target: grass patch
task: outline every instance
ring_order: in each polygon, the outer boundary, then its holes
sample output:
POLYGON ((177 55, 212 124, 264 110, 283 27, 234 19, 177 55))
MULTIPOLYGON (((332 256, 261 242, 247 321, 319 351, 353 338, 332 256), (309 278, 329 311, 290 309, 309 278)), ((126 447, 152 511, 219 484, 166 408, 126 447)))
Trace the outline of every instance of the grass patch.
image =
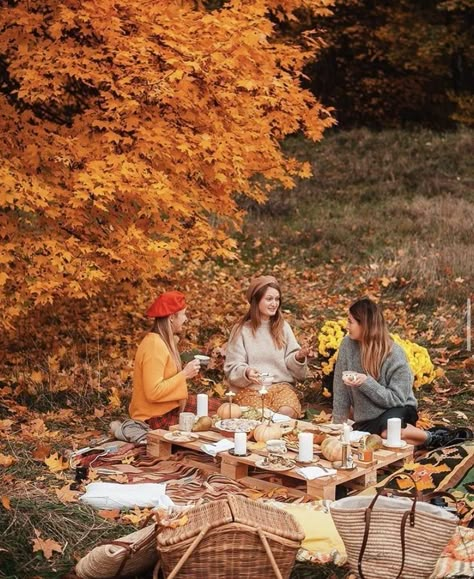
POLYGON ((10 510, 0 508, 0 577, 11 579, 23 579, 27 577, 40 577, 46 579, 58 579, 71 570, 79 556, 101 542, 114 539, 137 530, 130 526, 119 525, 102 518, 91 508, 80 505, 69 506, 42 499, 36 498, 12 499, 10 510), (63 546, 63 552, 54 554, 50 560, 45 559, 41 552, 33 552, 33 541, 36 537, 35 529, 40 530, 42 539, 51 539, 63 546))
POLYGON ((474 228, 474 181, 471 161, 474 150, 474 132, 466 130, 441 135, 424 129, 416 132, 399 131, 370 132, 366 128, 342 133, 335 132, 315 146, 300 138, 290 138, 286 144, 287 151, 296 157, 310 160, 314 174, 311 179, 299 181, 293 191, 274 190, 265 206, 251 206, 245 232, 247 241, 244 255, 249 261, 257 239, 269 265, 286 260, 300 267, 314 267, 331 261, 342 262, 347 266, 376 264, 376 275, 399 278, 413 285, 423 287, 428 306, 442 296, 456 304, 465 302, 467 284, 447 288, 446 280, 474 280, 474 246, 471 241, 474 228))

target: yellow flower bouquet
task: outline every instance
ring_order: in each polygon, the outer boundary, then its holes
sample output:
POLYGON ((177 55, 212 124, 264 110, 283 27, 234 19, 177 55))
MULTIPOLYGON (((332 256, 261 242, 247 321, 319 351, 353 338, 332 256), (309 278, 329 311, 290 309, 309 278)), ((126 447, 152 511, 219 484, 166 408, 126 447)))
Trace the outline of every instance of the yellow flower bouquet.
MULTIPOLYGON (((323 359, 321 366, 323 377, 323 392, 332 392, 332 388, 333 374, 338 352, 339 346, 346 333, 346 321, 341 319, 336 321, 326 321, 322 327, 318 335, 318 351, 323 359)), ((402 339, 398 334, 389 334, 395 343, 399 344, 405 352, 409 364, 414 376, 414 388, 417 389, 425 385, 433 382, 437 375, 429 354, 427 349, 411 341, 402 339)))

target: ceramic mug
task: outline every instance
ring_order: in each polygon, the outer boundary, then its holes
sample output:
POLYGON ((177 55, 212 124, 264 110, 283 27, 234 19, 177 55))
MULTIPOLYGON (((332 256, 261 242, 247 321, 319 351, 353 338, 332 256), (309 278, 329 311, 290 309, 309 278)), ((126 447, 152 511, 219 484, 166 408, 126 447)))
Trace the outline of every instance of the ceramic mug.
POLYGON ((196 418, 194 413, 188 412, 183 412, 179 414, 179 427, 180 431, 187 432, 191 432, 194 425, 195 419, 196 418))
POLYGON ((276 454, 284 454, 287 452, 287 448, 284 440, 276 439, 271 439, 266 442, 266 448, 269 453, 276 454))
POLYGON ((352 382, 356 379, 357 375, 357 373, 353 371, 344 371, 343 370, 342 375, 343 380, 348 380, 346 381, 352 382))
POLYGON ((199 360, 200 364, 201 367, 203 368, 207 367, 210 361, 210 357, 205 355, 197 354, 198 355, 194 355, 194 359, 195 359, 199 360))

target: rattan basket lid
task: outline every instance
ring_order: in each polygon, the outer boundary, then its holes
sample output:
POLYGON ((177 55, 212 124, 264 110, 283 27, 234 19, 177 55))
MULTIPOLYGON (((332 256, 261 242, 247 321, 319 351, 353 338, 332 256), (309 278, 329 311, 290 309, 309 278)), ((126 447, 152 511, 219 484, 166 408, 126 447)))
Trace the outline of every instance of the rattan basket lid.
POLYGON ((193 537, 199 534, 205 525, 209 524, 211 529, 234 521, 227 499, 223 499, 212 502, 190 509, 186 514, 188 518, 188 522, 183 526, 175 528, 167 528, 162 530, 157 537, 158 545, 165 546, 172 545, 193 537))
POLYGON ((293 516, 282 509, 236 495, 229 495, 228 500, 234 521, 253 527, 258 527, 264 531, 286 539, 297 541, 302 541, 305 536, 304 530, 293 516))
POLYGON ((210 529, 234 522, 242 524, 252 528, 259 528, 266 532, 285 539, 301 542, 305 536, 303 529, 292 515, 281 509, 245 498, 237 495, 229 495, 226 499, 215 501, 187 510, 188 523, 180 527, 163 529, 157 536, 158 546, 169 546, 191 538, 197 536, 206 524, 210 524, 210 529))

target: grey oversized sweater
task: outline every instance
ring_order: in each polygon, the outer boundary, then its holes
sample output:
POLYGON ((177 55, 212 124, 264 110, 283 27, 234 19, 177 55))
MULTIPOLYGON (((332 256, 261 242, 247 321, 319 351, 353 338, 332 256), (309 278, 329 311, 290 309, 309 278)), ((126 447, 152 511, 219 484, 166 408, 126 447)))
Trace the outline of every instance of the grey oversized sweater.
POLYGON ((224 373, 230 385, 237 388, 243 388, 252 384, 246 377, 245 373, 248 367, 272 374, 274 378, 274 383, 286 382, 291 383, 305 378, 307 366, 305 362, 299 362, 295 359, 295 355, 300 348, 288 323, 284 322, 283 332, 285 344, 282 349, 277 349, 270 333, 270 321, 261 322, 254 335, 249 324, 245 324, 240 332, 236 336, 234 327, 226 349, 226 357, 224 365, 224 373))
POLYGON ((356 422, 374 419, 390 408, 412 405, 416 408, 417 402, 413 392, 413 374, 410 368, 403 350, 399 345, 394 343, 390 353, 383 363, 378 381, 371 376, 359 387, 346 386, 342 380, 342 371, 349 370, 366 374, 361 365, 360 343, 346 336, 341 343, 335 368, 334 385, 333 422, 340 423, 348 418, 350 407, 353 406, 354 418, 356 422))

